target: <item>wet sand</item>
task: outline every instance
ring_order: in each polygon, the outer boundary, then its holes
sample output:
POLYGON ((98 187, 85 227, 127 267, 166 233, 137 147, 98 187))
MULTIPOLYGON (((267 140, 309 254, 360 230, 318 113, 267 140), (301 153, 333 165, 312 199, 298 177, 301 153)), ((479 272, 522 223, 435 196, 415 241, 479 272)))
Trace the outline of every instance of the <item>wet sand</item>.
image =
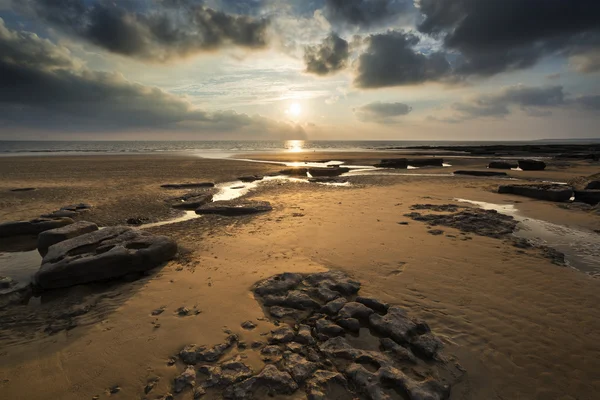
MULTIPOLYGON (((143 398, 147 379, 161 377, 148 399, 169 391, 173 377, 182 371, 179 366, 167 366, 167 360, 189 343, 212 345, 223 341, 225 327, 243 336, 248 343, 274 327, 267 321, 249 289, 256 281, 281 272, 313 272, 339 268, 363 283, 362 293, 406 308, 414 315, 424 319, 468 372, 452 393, 452 399, 595 399, 600 389, 600 280, 569 268, 559 267, 533 249, 518 249, 507 241, 458 232, 443 226, 444 235, 429 235, 428 226, 405 217, 413 204, 459 204, 455 198, 514 205, 526 216, 587 230, 600 229, 600 216, 594 213, 561 209, 555 204, 493 193, 500 180, 488 178, 405 176, 354 176, 351 187, 333 187, 300 183, 279 184, 274 182, 248 194, 249 198, 271 201, 274 212, 243 218, 205 217, 148 229, 175 238, 181 247, 179 258, 139 281, 82 286, 46 296, 38 306, 14 306, 0 312, 0 390, 7 398, 30 399, 143 398), (51 335, 43 331, 54 312, 90 304, 90 312, 74 318, 77 327, 51 335), (180 306, 202 310, 201 314, 181 317, 175 313, 180 306), (243 331, 239 324, 253 319, 259 327, 251 332, 243 331), (120 392, 111 396, 106 389, 118 384, 120 392), (164 306, 166 311, 156 317, 151 311, 164 306)), ((85 201, 96 206, 85 218, 108 226, 138 215, 157 220, 175 216, 163 200, 183 192, 160 189, 160 184, 209 180, 222 183, 243 175, 277 172, 280 166, 244 162, 156 156, 101 156, 0 159, 0 203, 3 220, 31 218, 70 203, 85 201), (35 186, 38 191, 14 193, 9 188, 35 186)), ((560 181, 597 172, 599 166, 576 162, 571 169, 551 167, 546 171, 524 173, 523 178, 560 181)), ((314 153, 309 160, 352 159, 362 162, 387 157, 370 153, 351 155, 314 153)), ((482 161, 463 160, 451 163, 457 165, 484 166, 482 161)), ((432 168, 415 171, 448 174, 452 169, 432 168)), ((251 356, 249 362, 258 367, 261 361, 251 356)))

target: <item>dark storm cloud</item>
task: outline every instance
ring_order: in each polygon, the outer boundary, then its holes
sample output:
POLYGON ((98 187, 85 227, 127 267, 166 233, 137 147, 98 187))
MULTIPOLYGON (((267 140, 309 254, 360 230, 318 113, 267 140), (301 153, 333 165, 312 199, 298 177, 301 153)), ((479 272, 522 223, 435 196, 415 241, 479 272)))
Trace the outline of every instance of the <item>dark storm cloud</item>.
POLYGON ((362 28, 366 28, 384 23, 402 13, 412 9, 412 2, 408 0, 325 0, 324 16, 331 22, 335 24, 340 24, 362 28))
POLYGON ((137 2, 103 2, 87 3, 82 0, 25 0, 24 5, 19 2, 18 8, 29 12, 72 35, 76 36, 115 53, 153 61, 167 61, 175 57, 184 57, 195 53, 214 50, 230 45, 253 49, 266 47, 266 30, 269 20, 243 15, 230 14, 212 9, 192 1, 172 0, 156 3, 154 8, 136 8, 137 2))
POLYGON ((510 70, 526 68, 532 66, 545 56, 556 54, 571 56, 600 48, 600 1, 596 0, 420 0, 419 7, 425 18, 419 27, 422 32, 442 37, 446 48, 459 51, 464 58, 463 63, 457 67, 457 73, 467 75, 491 75, 510 70))
POLYGON ((319 45, 313 46, 309 46, 305 48, 304 60, 306 65, 306 72, 319 75, 328 75, 340 71, 346 67, 349 56, 349 46, 347 41, 332 33, 319 45))
POLYGON ((418 52, 414 48, 419 42, 419 38, 412 34, 398 31, 388 31, 388 33, 372 35, 366 39, 367 47, 364 53, 359 56, 357 67, 357 75, 354 82, 356 86, 363 88, 376 88, 405 85, 419 84, 429 81, 444 80, 450 78, 451 68, 444 54, 439 52, 435 52, 427 55, 418 52))
POLYGON ((365 122, 387 123, 396 122, 398 117, 404 116, 408 114, 412 111, 412 107, 402 103, 390 103, 374 102, 355 109, 354 111, 358 119, 365 122))
POLYGON ((197 132, 200 136, 205 132, 249 132, 257 134, 291 137, 301 137, 305 134, 300 128, 258 116, 251 116, 230 111, 207 112, 193 108, 187 101, 156 88, 130 82, 119 74, 93 71, 70 59, 68 50, 30 33, 17 32, 7 29, 0 17, 0 127, 52 130, 67 130, 95 132, 133 130, 160 130, 197 132))

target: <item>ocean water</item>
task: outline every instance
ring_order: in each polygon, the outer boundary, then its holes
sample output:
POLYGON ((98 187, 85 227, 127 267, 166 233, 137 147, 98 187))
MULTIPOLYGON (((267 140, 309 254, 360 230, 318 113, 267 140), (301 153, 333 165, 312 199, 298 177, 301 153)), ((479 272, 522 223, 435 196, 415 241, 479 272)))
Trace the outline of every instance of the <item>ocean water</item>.
POLYGON ((0 141, 0 156, 36 155, 93 154, 141 154, 167 152, 174 153, 187 153, 203 155, 214 155, 242 153, 287 151, 291 152, 314 151, 359 151, 385 149, 391 147, 434 146, 509 144, 544 144, 544 141, 521 142, 449 141, 317 141, 289 140, 287 141, 0 141))

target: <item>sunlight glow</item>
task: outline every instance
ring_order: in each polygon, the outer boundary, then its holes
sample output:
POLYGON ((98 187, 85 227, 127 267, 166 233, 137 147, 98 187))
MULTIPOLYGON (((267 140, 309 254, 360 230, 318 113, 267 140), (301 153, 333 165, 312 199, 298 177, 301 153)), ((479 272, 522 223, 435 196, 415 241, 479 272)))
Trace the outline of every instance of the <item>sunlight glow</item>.
POLYGON ((302 111, 301 107, 299 103, 293 103, 289 106, 288 113, 291 115, 296 117, 300 115, 302 111))
POLYGON ((303 140, 289 140, 285 142, 285 147, 288 152, 296 153, 303 152, 304 142, 303 140))

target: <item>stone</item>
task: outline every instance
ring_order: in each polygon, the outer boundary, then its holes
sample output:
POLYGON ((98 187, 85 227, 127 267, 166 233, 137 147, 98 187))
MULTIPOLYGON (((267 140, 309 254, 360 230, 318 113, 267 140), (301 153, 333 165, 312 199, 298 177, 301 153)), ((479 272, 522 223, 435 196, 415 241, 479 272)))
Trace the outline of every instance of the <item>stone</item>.
POLYGON ((300 384, 309 378, 319 367, 316 363, 309 361, 301 355, 294 353, 284 353, 283 360, 284 369, 288 372, 297 383, 300 384))
POLYGON ((208 375, 208 379, 203 383, 203 387, 207 388, 214 387, 226 387, 242 381, 251 377, 255 374, 254 373, 251 368, 246 365, 242 362, 240 357, 236 357, 235 359, 225 362, 218 366, 204 366, 199 368, 199 372, 203 373, 208 375))
POLYGON ((358 303, 360 303, 370 308, 376 312, 382 313, 386 313, 389 308, 389 304, 381 302, 376 299, 359 296, 354 300, 358 303))
POLYGON ((313 375, 306 383, 307 400, 328 400, 334 398, 338 400, 350 400, 354 398, 348 391, 348 383, 345 377, 341 373, 324 370, 316 370, 313 375), (347 395, 343 397, 338 395, 338 392, 347 393, 347 395))
POLYGON ((72 211, 80 212, 87 211, 93 208, 91 204, 85 203, 79 203, 77 204, 73 204, 61 207, 61 210, 65 210, 72 211))
POLYGON ((592 206, 600 203, 600 190, 575 190, 574 193, 575 201, 584 203, 592 206))
POLYGON ((391 355, 391 357, 397 361, 404 362, 416 363, 417 359, 411 351, 411 350, 402 346, 398 344, 393 340, 389 338, 381 338, 380 341, 382 348, 391 355))
POLYGON ((224 343, 219 344, 207 349, 206 346, 199 346, 192 344, 184 347, 179 354, 180 359, 186 364, 191 365, 197 364, 199 362, 214 362, 219 360, 227 350, 229 350, 233 345, 239 341, 239 338, 235 335, 229 335, 224 343))
POLYGON ((542 161, 534 160, 519 160, 518 163, 519 168, 523 170, 524 171, 540 171, 545 169, 546 167, 546 163, 542 161))
POLYGON ((329 302, 335 299, 340 297, 341 295, 340 293, 327 288, 319 287, 318 288, 314 288, 302 289, 309 294, 309 296, 318 300, 325 302, 329 302))
POLYGON ((177 252, 177 244, 172 240, 166 237, 153 235, 147 232, 120 226, 116 226, 84 234, 55 244, 48 249, 48 253, 44 256, 40 270, 34 275, 34 281, 37 286, 43 289, 51 289, 74 286, 81 284, 118 278, 133 273, 146 271, 157 267, 173 258, 177 252))
POLYGON ((271 306, 273 307, 269 307, 269 311, 270 315, 276 318, 280 319, 287 318, 291 318, 296 319, 300 318, 301 312, 298 310, 291 308, 284 307, 278 306, 271 306))
POLYGON ((423 381, 417 381, 407 376, 401 371, 392 367, 383 367, 377 373, 377 380, 380 382, 386 382, 398 388, 403 392, 407 394, 410 400, 441 400, 448 399, 450 395, 450 389, 447 385, 443 385, 432 378, 428 378, 423 381))
POLYGON ((281 371, 271 364, 266 366, 259 374, 234 385, 230 386, 225 390, 224 395, 225 399, 249 399, 253 397, 253 393, 260 388, 267 390, 269 396, 273 396, 277 394, 286 395, 294 393, 298 388, 298 386, 289 373, 281 371))
POLYGON ((371 327, 382 336, 389 337, 398 343, 404 343, 409 342, 411 337, 417 332, 417 324, 411 319, 407 315, 403 309, 396 307, 390 307, 386 315, 382 316, 375 314, 371 314, 369 321, 371 327))
POLYGON ((346 298, 340 297, 325 304, 320 310, 320 312, 326 314, 330 315, 334 315, 338 313, 347 302, 346 298))
POLYGON ((143 225, 149 221, 149 218, 143 217, 134 217, 126 219, 126 222, 128 225, 137 226, 143 225))
POLYGON ((45 214, 40 215, 40 218, 56 219, 61 218, 72 218, 76 217, 80 214, 79 213, 75 211, 63 210, 60 210, 45 214))
POLYGON ((294 340, 296 336, 293 330, 287 325, 284 325, 276 329, 271 332, 272 335, 269 340, 270 343, 286 343, 290 342, 294 340))
POLYGON ((31 187, 27 187, 25 188, 16 188, 9 190, 12 192, 23 192, 34 191, 38 189, 31 187))
POLYGON ((47 252, 49 247, 55 244, 74 237, 80 236, 86 233, 97 231, 98 227, 95 223, 84 221, 80 221, 62 227, 41 232, 38 236, 37 248, 41 255, 45 255, 47 252))
POLYGON ((172 203, 172 207, 176 209, 189 210, 195 210, 206 204, 212 202, 213 198, 213 193, 207 193, 205 194, 201 194, 187 199, 182 201, 172 203))
POLYGON ((67 218, 52 219, 43 218, 27 221, 4 222, 0 224, 0 237, 9 237, 29 235, 37 235, 42 232, 53 229, 59 228, 74 223, 73 219, 67 218))
POLYGON ((295 342, 307 345, 312 345, 316 342, 312 336, 311 328, 307 325, 302 324, 298 326, 298 332, 294 340, 295 342))
POLYGON ((341 184, 346 183, 349 181, 348 180, 344 178, 334 177, 315 177, 307 179, 309 180, 307 181, 311 183, 326 184, 341 184))
POLYGON ((337 336, 341 336, 345 334, 345 329, 340 326, 327 319, 321 319, 316 322, 316 330, 319 334, 324 335, 330 337, 337 336))
POLYGON ((282 352, 280 348, 278 346, 274 345, 268 345, 261 349, 261 355, 263 360, 269 362, 276 362, 280 360, 282 356, 282 352))
POLYGON ((282 306, 295 309, 304 310, 314 308, 319 308, 321 307, 319 303, 312 299, 309 295, 304 292, 296 290, 291 290, 284 296, 272 295, 268 295, 263 298, 264 304, 267 306, 282 306))
POLYGON ((429 166, 442 167, 443 165, 443 159, 439 158, 420 158, 418 159, 411 159, 407 160, 408 166, 415 167, 424 167, 429 166))
POLYGON ((354 318, 344 318, 336 321, 338 325, 351 332, 359 332, 361 325, 359 320, 354 318))
POLYGON ((175 378, 174 381, 173 389, 175 393, 179 393, 188 387, 193 388, 196 384, 196 372, 193 366, 187 366, 184 372, 175 378))
POLYGON ((199 183, 193 183, 171 184, 165 184, 161 185, 162 188, 169 189, 184 189, 205 188, 211 188, 215 186, 215 184, 211 182, 201 182, 199 183))
POLYGON ((518 163, 514 162, 504 161, 493 161, 489 163, 488 168, 493 169, 500 169, 509 170, 518 167, 518 163))
POLYGON ((363 304, 356 302, 348 302, 341 309, 338 314, 340 318, 346 318, 365 319, 370 318, 368 317, 375 312, 371 309, 363 304))
POLYGON ((278 173, 281 175, 298 176, 302 176, 306 177, 307 175, 308 169, 306 168, 301 168, 295 167, 297 168, 290 168, 282 170, 278 173))
POLYGON ((465 175, 469 176, 490 177, 504 177, 508 176, 505 172, 484 171, 462 170, 456 170, 458 171, 454 171, 454 175, 465 175))
POLYGON ((586 185, 585 190, 600 190, 600 181, 598 180, 594 180, 596 181, 591 181, 586 185))
POLYGON ((360 289, 360 282, 354 281, 346 274, 340 271, 330 271, 326 272, 318 273, 308 275, 305 277, 304 282, 307 286, 311 286, 320 288, 324 288, 338 292, 344 295, 352 295, 357 293, 360 289))
POLYGON ((415 352, 429 359, 434 359, 443 346, 443 343, 436 337, 430 333, 425 333, 427 334, 420 335, 412 339, 411 342, 412 347, 415 352))
POLYGON ((263 176, 257 175, 251 175, 249 176, 243 176, 238 178, 241 182, 248 183, 255 182, 253 181, 258 181, 263 179, 263 176))
POLYGON ((0 276, 0 289, 7 289, 17 284, 17 282, 12 279, 13 278, 2 276, 0 276))
POLYGON ((405 158, 398 158, 396 159, 384 159, 379 163, 374 165, 375 167, 380 168, 401 169, 407 169, 408 167, 408 160, 405 158))
POLYGON ((332 166, 334 167, 322 168, 308 168, 308 174, 313 177, 333 177, 341 175, 350 171, 350 169, 346 167, 332 166))
POLYGON ((257 295, 262 296, 273 294, 279 294, 294 288, 299 285, 303 278, 302 275, 294 273, 279 274, 259 282, 254 286, 253 290, 257 295))
POLYGON ((542 184, 538 185, 501 185, 498 189, 498 193, 503 194, 511 194, 523 196, 541 200, 544 200, 556 202, 565 202, 570 200, 573 195, 573 189, 569 186, 563 185, 542 184))
POLYGON ((244 329, 248 330, 252 330, 256 328, 256 324, 255 324, 251 321, 246 321, 240 325, 244 329))
POLYGON ((206 204, 200 207, 196 211, 196 213, 201 215, 208 214, 215 214, 227 216, 236 216, 245 215, 268 212, 273 209, 269 202, 263 201, 241 200, 233 200, 231 201, 218 201, 206 204))
POLYGON ((339 358, 352 361, 361 355, 362 351, 351 346, 344 337, 338 336, 329 339, 319 345, 319 350, 329 357, 332 358, 339 358))

